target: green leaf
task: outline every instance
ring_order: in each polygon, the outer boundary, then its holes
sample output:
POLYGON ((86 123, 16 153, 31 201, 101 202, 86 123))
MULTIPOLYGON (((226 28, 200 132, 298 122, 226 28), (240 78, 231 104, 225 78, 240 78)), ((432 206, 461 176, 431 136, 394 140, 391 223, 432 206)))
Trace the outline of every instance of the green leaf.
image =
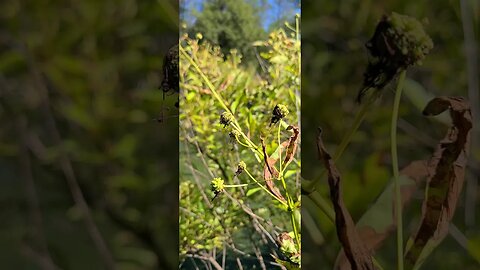
MULTIPOLYGON (((406 79, 405 82, 404 91, 403 89, 405 95, 416 108, 420 113, 424 109, 426 105, 434 96, 434 95, 428 92, 422 85, 415 81, 411 79, 406 79)), ((433 118, 433 119, 446 125, 450 125, 451 121, 447 111, 433 118)))
POLYGON ((278 64, 282 64, 288 61, 288 57, 283 55, 275 55, 277 56, 273 56, 270 60, 271 63, 278 64))
POLYGON ((251 196, 262 189, 263 188, 257 187, 255 188, 249 189, 246 194, 247 197, 250 197, 251 196))

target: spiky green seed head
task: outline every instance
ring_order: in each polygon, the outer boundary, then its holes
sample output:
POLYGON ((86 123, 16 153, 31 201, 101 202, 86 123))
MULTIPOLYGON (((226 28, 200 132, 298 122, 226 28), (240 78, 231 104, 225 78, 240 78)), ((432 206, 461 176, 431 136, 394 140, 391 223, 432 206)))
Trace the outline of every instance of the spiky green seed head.
POLYGON ((414 18, 406 15, 402 15, 394 12, 385 19, 389 22, 391 27, 386 32, 386 36, 393 40, 396 47, 402 54, 405 58, 404 63, 407 65, 414 65, 421 64, 421 62, 433 47, 433 43, 430 37, 426 33, 421 22, 414 18))
POLYGON ((216 195, 220 193, 224 190, 225 186, 224 185, 224 180, 218 177, 211 179, 211 189, 214 193, 216 195))

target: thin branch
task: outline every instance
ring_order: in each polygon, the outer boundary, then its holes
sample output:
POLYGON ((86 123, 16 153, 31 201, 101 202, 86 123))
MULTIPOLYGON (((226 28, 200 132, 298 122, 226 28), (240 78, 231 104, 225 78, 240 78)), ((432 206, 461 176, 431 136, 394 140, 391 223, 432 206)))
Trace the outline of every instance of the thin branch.
POLYGON ((25 118, 23 118, 17 121, 17 127, 18 133, 21 138, 21 152, 19 156, 22 177, 25 181, 25 187, 29 205, 32 224, 29 226, 32 230, 37 243, 38 243, 40 249, 37 253, 32 249, 25 250, 28 255, 36 260, 39 265, 45 270, 52 270, 59 269, 54 263, 48 248, 47 240, 44 233, 43 219, 34 179, 31 166, 30 154, 29 154, 26 140, 26 128, 27 124, 25 118))

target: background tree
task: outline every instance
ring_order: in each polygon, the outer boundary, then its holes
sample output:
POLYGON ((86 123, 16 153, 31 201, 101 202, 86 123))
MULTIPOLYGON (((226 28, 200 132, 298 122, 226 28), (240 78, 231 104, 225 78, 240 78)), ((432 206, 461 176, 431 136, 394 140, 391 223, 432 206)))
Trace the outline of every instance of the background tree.
POLYGON ((192 36, 198 33, 202 33, 203 37, 210 42, 220 46, 224 54, 229 52, 232 49, 238 49, 247 60, 253 59, 255 55, 253 47, 251 46, 252 42, 264 38, 266 34, 262 26, 261 18, 260 14, 261 10, 260 6, 257 1, 241 0, 206 0, 203 4, 201 12, 194 12, 196 19, 194 24, 188 31, 192 36))

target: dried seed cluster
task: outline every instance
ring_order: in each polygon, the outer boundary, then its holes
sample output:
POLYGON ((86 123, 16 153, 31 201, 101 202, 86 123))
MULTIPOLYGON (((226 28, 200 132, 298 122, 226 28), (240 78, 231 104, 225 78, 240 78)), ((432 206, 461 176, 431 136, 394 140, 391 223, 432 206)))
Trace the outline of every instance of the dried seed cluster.
POLYGON ((383 17, 377 25, 374 35, 366 44, 369 54, 369 63, 365 72, 363 86, 357 97, 357 101, 360 102, 365 93, 370 89, 382 90, 394 77, 409 66, 421 64, 422 61, 433 47, 433 42, 425 32, 421 23, 417 20, 409 16, 396 13, 392 13, 391 15, 383 17))
POLYGON ((285 117, 289 114, 289 111, 285 105, 281 104, 277 104, 274 109, 273 111, 270 125, 275 124, 280 121, 280 119, 284 118, 285 117))
POLYGON ((246 168, 246 163, 244 161, 240 161, 237 166, 237 170, 235 174, 238 175, 242 173, 246 168))
POLYGON ((178 44, 170 48, 164 58, 163 67, 163 80, 161 86, 164 93, 172 91, 178 93, 179 91, 179 49, 178 44))
POLYGON ((224 125, 225 128, 227 126, 234 120, 234 116, 229 112, 223 112, 220 117, 220 124, 224 125))

